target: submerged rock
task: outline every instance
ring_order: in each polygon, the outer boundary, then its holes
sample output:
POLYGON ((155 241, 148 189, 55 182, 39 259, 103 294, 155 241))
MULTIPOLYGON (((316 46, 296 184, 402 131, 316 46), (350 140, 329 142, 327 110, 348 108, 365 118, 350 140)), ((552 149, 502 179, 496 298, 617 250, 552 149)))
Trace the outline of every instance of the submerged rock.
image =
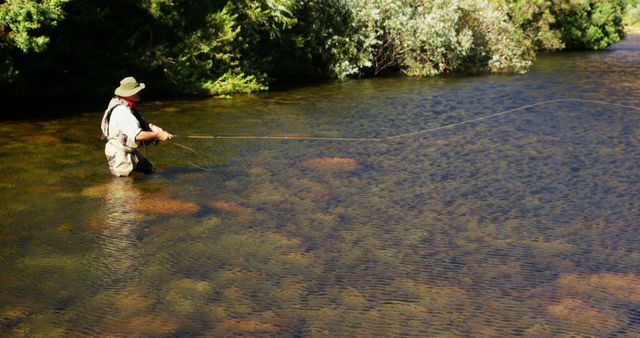
POLYGON ((211 291, 212 293, 213 288, 208 282, 200 280, 188 279, 185 278, 171 282, 169 285, 169 289, 173 292, 177 293, 183 297, 194 298, 203 298, 207 296, 211 291))
POLYGON ((220 286, 227 286, 239 284, 243 284, 244 281, 260 282, 266 278, 265 274, 255 271, 229 270, 215 272, 213 280, 215 285, 220 286))
POLYGON ((303 166, 314 169, 334 171, 352 171, 358 168, 358 162, 354 159, 350 158, 336 157, 327 157, 325 158, 319 158, 309 159, 302 162, 303 166))
POLYGON ((286 264, 299 265, 305 265, 310 264, 313 258, 311 254, 304 252, 284 252, 280 254, 280 261, 286 264))
POLYGON ((83 268, 84 257, 80 255, 55 255, 51 254, 46 256, 27 256, 21 259, 21 265, 30 269, 45 270, 45 269, 59 271, 68 269, 69 270, 79 270, 83 268))
POLYGON ((557 283, 559 291, 563 294, 583 298, 613 299, 619 302, 627 302, 640 303, 640 276, 633 274, 607 273, 601 273, 593 275, 587 275, 571 274, 563 276, 559 279, 557 283))
POLYGON ((241 288, 232 286, 225 289, 221 292, 222 299, 230 303, 235 303, 234 305, 238 306, 240 303, 244 303, 248 302, 250 298, 241 288))
POLYGON ((296 303, 300 301, 304 296, 306 290, 308 286, 303 280, 299 279, 292 278, 292 279, 283 281, 279 287, 271 291, 271 295, 276 299, 281 302, 290 303, 296 303))
POLYGON ((238 287, 230 287, 223 290, 220 294, 221 305, 222 304, 229 306, 229 311, 235 316, 246 316, 254 312, 257 307, 257 305, 252 302, 249 294, 242 289, 238 287))
POLYGON ((340 290, 338 295, 338 299, 340 303, 349 307, 357 307, 366 305, 368 301, 366 296, 358 290, 352 287, 347 287, 346 289, 340 290))
POLYGON ((303 199, 325 199, 331 197, 331 191, 323 184, 306 179, 292 179, 288 182, 297 190, 295 195, 303 199))
POLYGON ((617 316, 615 312, 601 309, 591 306, 580 300, 574 299, 565 299, 547 306, 546 310, 548 314, 576 329, 582 329, 591 331, 595 330, 599 332, 611 331, 623 323, 617 316))
POLYGON ((3 308, 0 312, 0 326, 6 322, 18 320, 25 318, 28 316, 31 310, 22 304, 21 306, 10 306, 3 308))
POLYGON ((252 176, 260 177, 265 176, 270 174, 269 170, 268 170, 265 168, 256 166, 249 169, 247 172, 252 176))
POLYGON ((423 307, 416 304, 392 302, 394 303, 381 304, 364 313, 361 319, 361 327, 354 336, 363 337, 394 337, 401 336, 407 332, 418 332, 430 323, 431 313, 423 307))
POLYGON ((575 246, 560 240, 552 240, 548 241, 540 240, 527 240, 523 243, 538 251, 543 253, 547 256, 558 255, 566 255, 574 251, 575 251, 575 246))
POLYGON ((640 276, 633 274, 602 273, 590 277, 589 281, 592 286, 599 288, 609 295, 613 296, 619 300, 640 303, 640 276))
MULTIPOLYGON (((19 338, 24 337, 36 337, 59 338, 65 338, 69 336, 67 328, 63 327, 60 318, 60 311, 56 311, 50 310, 27 317, 8 334, 3 336, 19 338)), ((3 334, 7 332, 1 331, 3 334)))
POLYGON ((410 280, 400 280, 395 283, 396 288, 425 306, 427 309, 442 311, 458 311, 470 308, 470 298, 464 290, 453 286, 438 286, 425 284, 410 280))
POLYGON ((149 314, 147 315, 138 316, 133 318, 122 328, 126 336, 141 336, 145 337, 152 336, 160 336, 169 335, 175 332, 179 326, 178 320, 170 316, 162 314, 149 314))
POLYGON ((116 310, 117 315, 113 316, 122 320, 130 318, 133 316, 148 313, 153 303, 152 297, 149 293, 150 290, 139 286, 128 286, 123 289, 116 292, 110 291, 101 293, 96 296, 91 303, 92 308, 87 312, 99 312, 104 311, 105 308, 116 310))
POLYGON ((147 195, 140 199, 134 204, 134 208, 136 211, 154 214, 166 215, 185 214, 193 214, 200 211, 200 206, 193 202, 172 199, 163 195, 147 195))
POLYGON ((276 205, 283 202, 289 197, 290 193, 288 190, 278 185, 270 183, 262 183, 249 187, 246 192, 253 202, 263 203, 272 205, 276 205))
POLYGON ((115 303, 120 313, 138 313, 143 312, 148 310, 152 303, 151 299, 143 295, 137 294, 130 295, 122 296, 116 298, 115 303))
POLYGON ((297 238, 283 234, 271 232, 266 233, 262 234, 262 238, 274 248, 298 248, 302 246, 302 241, 298 238, 297 238))
POLYGON ((216 325, 215 334, 229 334, 234 333, 238 334, 259 333, 274 333, 278 331, 278 327, 270 323, 247 318, 240 318, 236 319, 227 319, 222 321, 216 325))
POLYGON ((549 325, 542 323, 537 323, 530 327, 525 330, 522 335, 525 338, 553 337, 553 333, 549 325))

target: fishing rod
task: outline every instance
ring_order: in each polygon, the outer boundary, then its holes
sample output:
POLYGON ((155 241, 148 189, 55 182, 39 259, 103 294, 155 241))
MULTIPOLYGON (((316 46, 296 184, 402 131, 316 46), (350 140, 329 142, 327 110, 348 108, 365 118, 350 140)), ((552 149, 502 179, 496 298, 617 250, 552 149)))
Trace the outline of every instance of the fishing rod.
POLYGON ((188 138, 195 139, 255 139, 278 140, 312 140, 335 141, 379 141, 383 139, 377 138, 357 138, 335 137, 328 137, 294 136, 266 136, 244 135, 188 135, 184 136, 180 135, 174 135, 174 137, 188 138))
MULTIPOLYGON (((280 136, 238 135, 173 135, 173 137, 195 139, 223 139, 250 140, 254 139, 263 140, 299 140, 322 141, 342 141, 365 142, 379 142, 409 137, 433 132, 445 129, 449 129, 468 124, 481 121, 488 120, 533 107, 552 103, 563 102, 578 102, 617 106, 636 110, 640 111, 640 107, 626 105, 603 101, 571 98, 565 99, 558 99, 543 101, 484 116, 459 122, 422 130, 395 135, 377 138, 330 137, 296 136, 280 136)), ((194 150, 182 145, 181 146, 197 154, 194 150)))

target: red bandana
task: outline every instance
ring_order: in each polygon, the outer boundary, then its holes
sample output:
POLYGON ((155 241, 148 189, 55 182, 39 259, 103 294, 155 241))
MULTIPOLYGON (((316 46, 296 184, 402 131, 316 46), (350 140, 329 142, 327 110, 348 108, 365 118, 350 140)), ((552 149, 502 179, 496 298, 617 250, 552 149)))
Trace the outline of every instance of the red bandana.
POLYGON ((121 100, 125 102, 128 106, 134 109, 138 109, 137 108, 136 102, 129 100, 123 97, 118 96, 121 100))

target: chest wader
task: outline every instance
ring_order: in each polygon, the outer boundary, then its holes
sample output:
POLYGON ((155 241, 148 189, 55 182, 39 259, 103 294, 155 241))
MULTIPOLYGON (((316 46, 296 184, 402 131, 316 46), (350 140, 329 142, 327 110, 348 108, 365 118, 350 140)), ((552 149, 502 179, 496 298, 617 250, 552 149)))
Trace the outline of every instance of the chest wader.
MULTIPOLYGON (((118 103, 108 109, 103 120, 103 125, 106 124, 106 133, 107 142, 105 146, 105 153, 111 173, 115 176, 127 176, 134 171, 146 174, 151 174, 155 172, 154 165, 137 150, 138 144, 133 140, 128 140, 126 135, 119 131, 113 134, 108 130, 108 126, 113 110, 124 103, 118 103)), ((140 124, 143 131, 152 131, 146 120, 134 109, 130 109, 132 114, 140 124)))

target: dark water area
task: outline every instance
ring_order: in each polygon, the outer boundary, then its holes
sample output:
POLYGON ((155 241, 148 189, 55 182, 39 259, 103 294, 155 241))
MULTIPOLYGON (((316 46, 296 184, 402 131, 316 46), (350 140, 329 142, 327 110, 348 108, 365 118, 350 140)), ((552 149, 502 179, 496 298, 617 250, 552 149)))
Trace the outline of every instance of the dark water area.
POLYGON ((543 54, 527 74, 423 79, 396 77, 314 85, 228 100, 146 102, 141 110, 149 120, 178 135, 175 139, 149 148, 149 156, 159 169, 156 175, 111 179, 99 137, 100 110, 64 118, 0 122, 0 337, 225 337, 229 336, 290 337, 558 337, 639 337, 640 325, 640 38, 633 37, 602 52, 543 54), (232 135, 385 139, 380 141, 241 139, 191 139, 189 135, 232 135), (414 133, 528 106, 512 113, 425 133, 414 133))

